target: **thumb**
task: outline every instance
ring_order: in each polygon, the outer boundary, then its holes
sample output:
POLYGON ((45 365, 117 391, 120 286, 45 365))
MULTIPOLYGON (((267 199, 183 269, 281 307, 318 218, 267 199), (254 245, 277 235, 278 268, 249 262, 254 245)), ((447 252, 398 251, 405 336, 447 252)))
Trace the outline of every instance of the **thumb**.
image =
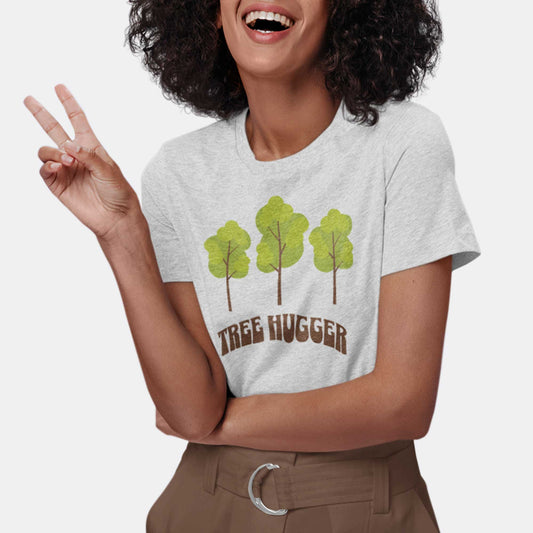
POLYGON ((69 140, 68 140, 63 143, 62 147, 66 152, 84 165, 91 173, 100 178, 104 178, 109 172, 109 166, 94 150, 84 147, 69 140))

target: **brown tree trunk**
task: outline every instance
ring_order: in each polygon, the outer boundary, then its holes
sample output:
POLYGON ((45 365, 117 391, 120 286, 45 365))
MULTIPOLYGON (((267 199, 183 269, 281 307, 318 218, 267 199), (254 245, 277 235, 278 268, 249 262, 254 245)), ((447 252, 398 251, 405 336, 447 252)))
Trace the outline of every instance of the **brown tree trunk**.
POLYGON ((333 270, 333 304, 336 304, 336 273, 337 269, 335 267, 333 270))
POLYGON ((230 253, 231 239, 228 243, 228 247, 226 263, 226 290, 227 294, 228 310, 232 312, 231 301, 230 293, 229 280, 229 257, 230 253))
POLYGON ((336 304, 336 266, 335 247, 334 232, 332 232, 332 248, 333 270, 333 304, 336 304))
POLYGON ((278 226, 278 246, 279 252, 278 257, 279 255, 278 274, 278 302, 277 300, 278 305, 282 305, 281 288, 281 281, 282 263, 282 259, 281 238, 279 224, 279 220, 277 224, 278 226))
POLYGON ((230 277, 226 276, 226 290, 227 294, 228 310, 231 311, 232 311, 231 302, 230 292, 229 283, 229 278, 230 277))

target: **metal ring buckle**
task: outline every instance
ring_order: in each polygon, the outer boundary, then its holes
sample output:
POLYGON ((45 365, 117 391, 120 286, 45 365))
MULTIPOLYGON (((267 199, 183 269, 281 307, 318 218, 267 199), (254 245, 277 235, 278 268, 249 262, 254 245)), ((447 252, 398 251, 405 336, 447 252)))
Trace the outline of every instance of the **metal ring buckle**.
POLYGON ((260 497, 255 497, 252 490, 253 482, 255 476, 261 468, 266 467, 270 470, 274 468, 279 468, 279 465, 274 464, 270 463, 265 463, 256 468, 256 469, 251 475, 248 484, 248 492, 251 500, 254 505, 259 509, 265 513, 271 515, 283 515, 287 513, 288 509, 282 509, 274 510, 269 508, 265 506, 260 497))

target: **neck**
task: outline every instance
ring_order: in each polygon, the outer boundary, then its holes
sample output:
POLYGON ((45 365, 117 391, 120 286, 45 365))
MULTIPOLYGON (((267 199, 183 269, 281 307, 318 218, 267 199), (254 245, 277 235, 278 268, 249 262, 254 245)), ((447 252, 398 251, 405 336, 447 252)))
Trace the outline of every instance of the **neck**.
POLYGON ((333 99, 322 82, 313 84, 307 83, 299 87, 281 85, 278 80, 270 82, 264 79, 243 81, 248 98, 249 112, 246 122, 246 132, 250 146, 257 160, 270 161, 289 156, 303 149, 315 139, 331 124, 340 103, 340 98, 333 99))

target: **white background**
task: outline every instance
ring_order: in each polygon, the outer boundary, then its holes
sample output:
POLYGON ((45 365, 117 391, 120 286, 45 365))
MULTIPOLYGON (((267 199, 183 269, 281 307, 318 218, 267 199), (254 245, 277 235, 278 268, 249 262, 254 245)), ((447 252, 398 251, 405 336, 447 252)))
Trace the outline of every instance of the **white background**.
MULTIPOLYGON (((23 104, 24 96, 33 95, 57 117, 69 133, 72 129, 52 87, 64 82, 84 108, 98 137, 138 192, 140 170, 165 140, 214 121, 187 113, 166 99, 124 43, 129 6, 125 1, 30 0, 3 5, 1 109, 2 253, 0 402, 2 427, 0 463, 1 503, 0 530, 12 533, 42 531, 66 532, 143 533, 147 511, 173 475, 186 442, 160 433, 154 426, 154 409, 142 376, 115 279, 94 235, 48 191, 39 174, 38 147, 53 144, 23 104)), ((419 101, 440 114, 453 143, 459 187, 482 249, 481 257, 455 272, 437 406, 428 436, 415 442, 419 461, 443 533, 524 531, 530 526, 532 440, 526 431, 531 425, 532 288, 531 275, 531 148, 530 7, 527 2, 463 1, 440 2, 445 34, 440 68, 419 101)))

